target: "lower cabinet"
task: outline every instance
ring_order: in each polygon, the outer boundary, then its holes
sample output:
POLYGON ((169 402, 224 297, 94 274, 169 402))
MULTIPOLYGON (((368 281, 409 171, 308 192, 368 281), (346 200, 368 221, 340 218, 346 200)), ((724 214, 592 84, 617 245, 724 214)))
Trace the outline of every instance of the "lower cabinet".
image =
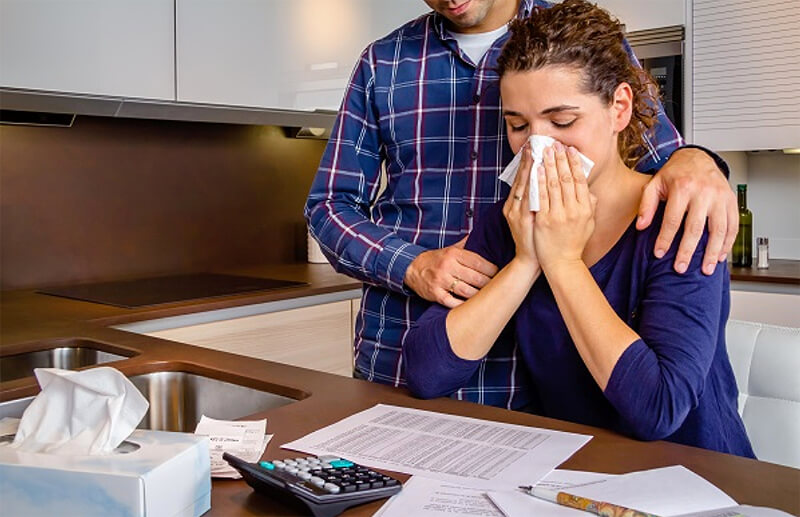
POLYGON ((800 327, 800 293, 795 289, 790 292, 762 292, 737 289, 738 285, 733 283, 730 292, 731 300, 730 319, 735 319, 796 328, 800 327))
POLYGON ((262 314, 150 332, 146 335, 265 360, 288 364, 350 377, 353 371, 353 309, 358 307, 359 300, 349 300, 340 301, 262 314))

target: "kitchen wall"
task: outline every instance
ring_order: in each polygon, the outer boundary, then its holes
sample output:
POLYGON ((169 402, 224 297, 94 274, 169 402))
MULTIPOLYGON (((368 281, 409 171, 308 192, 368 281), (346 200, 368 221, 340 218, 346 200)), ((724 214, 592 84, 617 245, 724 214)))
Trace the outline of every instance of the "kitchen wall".
POLYGON ((71 129, 0 125, 0 286, 3 290, 208 270, 267 263, 286 263, 305 259, 305 228, 301 210, 325 144, 324 141, 286 138, 281 128, 273 127, 79 117, 71 129))
POLYGON ((800 260, 800 175, 800 155, 788 155, 778 151, 760 152, 725 152, 720 154, 728 163, 731 168, 730 182, 733 189, 740 183, 746 183, 748 187, 748 207, 753 213, 753 237, 764 236, 769 238, 771 258, 793 259, 800 260))

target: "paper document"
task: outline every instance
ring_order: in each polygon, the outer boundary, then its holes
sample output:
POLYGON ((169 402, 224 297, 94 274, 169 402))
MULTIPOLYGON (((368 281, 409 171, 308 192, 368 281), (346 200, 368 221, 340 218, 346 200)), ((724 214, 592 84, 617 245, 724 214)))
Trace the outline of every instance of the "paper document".
POLYGON ((736 506, 736 502, 721 490, 700 476, 685 467, 679 465, 624 474, 601 482, 569 488, 568 493, 593 500, 606 502, 663 517, 668 517, 736 506))
POLYGON ((476 517, 504 517, 503 513, 493 504, 483 489, 463 486, 418 476, 414 476, 404 484, 402 491, 388 500, 373 517, 435 517, 465 515, 476 517))
POLYGON ((422 476, 458 485, 500 490, 507 490, 511 487, 534 484, 567 459, 590 440, 591 436, 562 432, 394 406, 379 404, 281 447, 312 454, 334 454, 367 466, 422 476))
MULTIPOLYGON (((523 517, 536 516, 559 517, 588 517, 586 512, 562 506, 536 498, 519 490, 505 492, 489 492, 488 496, 506 517, 523 517)), ((574 487, 604 481, 617 476, 590 472, 564 470, 555 470, 536 485, 554 489, 568 491, 574 487)))
POLYGON ((688 513, 679 517, 792 517, 792 514, 771 508, 766 508, 762 506, 751 506, 744 504, 740 506, 734 506, 720 510, 713 510, 706 512, 688 513))
POLYGON ((213 419, 203 415, 195 430, 195 434, 208 436, 210 441, 211 477, 238 479, 242 476, 221 457, 225 451, 250 462, 257 462, 263 454, 272 436, 265 434, 267 423, 266 419, 255 421, 226 421, 213 419))
POLYGON ((746 505, 742 505, 723 509, 682 515, 681 517, 792 517, 791 514, 784 512, 780 510, 763 507, 757 507, 746 505))
MULTIPOLYGON (((509 492, 487 492, 479 488, 466 487, 414 475, 404 486, 402 491, 387 501, 375 515, 375 517, 435 517, 464 515, 476 517, 528 517, 533 515, 587 517, 582 512, 535 499, 528 495, 517 490, 509 492)), ((554 470, 538 484, 554 487, 572 486, 607 479, 611 475, 565 470, 554 470)))

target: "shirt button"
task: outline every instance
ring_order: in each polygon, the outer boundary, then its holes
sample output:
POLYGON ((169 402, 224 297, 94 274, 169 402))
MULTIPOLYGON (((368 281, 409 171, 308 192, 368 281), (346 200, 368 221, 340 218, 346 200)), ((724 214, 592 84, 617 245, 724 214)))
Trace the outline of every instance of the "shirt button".
POLYGON ((474 214, 473 210, 471 208, 467 208, 466 211, 466 215, 468 218, 472 218, 474 214))
POLYGON ((479 93, 475 93, 473 97, 473 102, 476 104, 478 104, 481 98, 480 94, 479 93))
POLYGON ((478 152, 474 150, 473 149, 470 156, 473 161, 477 160, 478 156, 478 152))

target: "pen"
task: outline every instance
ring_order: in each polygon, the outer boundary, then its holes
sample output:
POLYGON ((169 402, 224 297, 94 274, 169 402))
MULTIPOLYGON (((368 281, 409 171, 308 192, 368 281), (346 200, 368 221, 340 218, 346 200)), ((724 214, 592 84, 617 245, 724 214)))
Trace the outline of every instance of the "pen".
POLYGON ((519 488, 523 490, 530 495, 551 502, 568 507, 589 512, 606 517, 659 517, 652 514, 631 509, 605 502, 593 500, 577 496, 564 492, 546 488, 533 486, 520 486, 519 488))

